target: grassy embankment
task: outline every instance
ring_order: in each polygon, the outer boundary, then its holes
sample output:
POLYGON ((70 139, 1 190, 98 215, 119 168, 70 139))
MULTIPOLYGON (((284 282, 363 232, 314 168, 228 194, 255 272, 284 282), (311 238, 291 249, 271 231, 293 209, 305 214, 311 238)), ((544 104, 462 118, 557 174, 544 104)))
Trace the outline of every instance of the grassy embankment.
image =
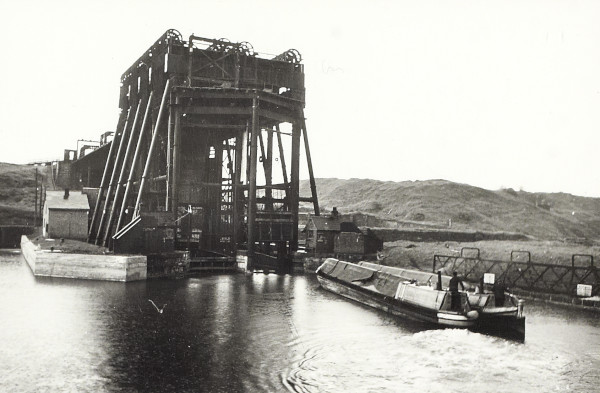
MULTIPOLYGON (((20 165, 4 163, 0 163, 0 225, 33 225, 35 197, 35 167, 31 166, 20 165)), ((40 171, 39 176, 43 175, 40 171)))
MULTIPOLYGON (((384 253, 386 257, 385 263, 390 265, 418 267, 427 270, 432 269, 433 254, 458 255, 462 247, 479 247, 482 259, 510 260, 511 251, 518 250, 530 251, 532 262, 570 264, 572 254, 588 254, 596 256, 600 255, 600 198, 586 198, 563 193, 532 193, 507 189, 492 191, 468 185, 441 180, 394 182, 385 182, 366 179, 316 179, 320 205, 323 211, 329 212, 335 205, 341 213, 364 213, 370 215, 377 226, 406 229, 444 231, 449 229, 458 230, 521 234, 532 240, 526 241, 434 242, 396 241, 385 243, 384 253)), ((308 181, 301 184, 301 195, 309 195, 308 181)))

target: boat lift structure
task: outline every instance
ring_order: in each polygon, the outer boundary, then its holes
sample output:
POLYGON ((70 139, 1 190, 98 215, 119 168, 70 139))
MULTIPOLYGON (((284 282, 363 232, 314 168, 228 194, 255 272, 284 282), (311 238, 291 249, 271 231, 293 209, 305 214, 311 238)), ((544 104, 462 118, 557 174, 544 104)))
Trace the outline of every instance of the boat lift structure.
POLYGON ((89 227, 88 241, 120 250, 129 250, 141 240, 146 242, 145 248, 158 252, 176 249, 191 251, 192 256, 235 256, 239 249, 247 249, 248 269, 280 268, 291 261, 291 256, 298 247, 298 211, 300 202, 311 202, 316 216, 320 214, 304 116, 305 98, 304 72, 300 54, 294 49, 268 60, 256 53, 248 42, 235 43, 222 39, 209 39, 191 35, 186 42, 177 30, 168 30, 122 75, 119 104, 120 116, 112 143, 87 155, 85 164, 74 165, 83 186, 100 188, 89 227), (303 141, 311 188, 310 197, 299 197, 300 158, 303 141), (100 178, 97 164, 93 169, 93 154, 100 156, 105 164, 100 178), (159 236, 150 236, 146 233, 163 225, 159 236), (90 176, 94 168, 99 176, 90 176))

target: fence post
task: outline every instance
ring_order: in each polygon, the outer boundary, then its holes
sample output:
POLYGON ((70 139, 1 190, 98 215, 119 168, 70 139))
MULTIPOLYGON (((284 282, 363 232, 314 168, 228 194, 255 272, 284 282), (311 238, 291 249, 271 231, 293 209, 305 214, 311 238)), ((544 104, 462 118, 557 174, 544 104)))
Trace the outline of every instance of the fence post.
MULTIPOLYGON (((590 261, 590 265, 587 269, 593 274, 596 285, 593 286, 598 287, 598 278, 594 264, 593 255, 585 254, 572 254, 571 262, 571 273, 570 286, 573 291, 573 286, 580 283, 578 282, 574 284, 573 281, 575 274, 576 267, 574 262, 577 257, 587 257, 590 261)), ((594 293, 598 291, 597 287, 594 293)), ((587 277, 587 273, 584 277, 587 277)), ((576 292, 576 287, 575 290, 576 292)))

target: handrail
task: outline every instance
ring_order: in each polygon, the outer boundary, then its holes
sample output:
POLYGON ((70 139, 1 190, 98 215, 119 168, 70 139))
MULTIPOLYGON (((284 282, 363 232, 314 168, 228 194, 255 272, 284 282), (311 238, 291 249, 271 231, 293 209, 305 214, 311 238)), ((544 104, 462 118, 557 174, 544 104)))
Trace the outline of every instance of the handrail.
POLYGON ((462 247, 460 252, 460 256, 463 257, 464 257, 463 251, 468 250, 472 251, 476 251, 477 253, 477 257, 474 259, 479 259, 480 255, 480 249, 475 247, 462 247))
POLYGON ((505 281, 510 287, 553 293, 572 294, 574 287, 578 284, 592 284, 594 296, 600 293, 600 273, 593 263, 593 256, 585 254, 573 254, 571 258, 571 264, 541 263, 531 261, 530 251, 519 251, 528 254, 528 261, 502 260, 490 260, 452 255, 434 255, 433 262, 433 272, 449 266, 460 271, 462 276, 467 280, 475 281, 484 272, 495 273, 498 277, 498 281, 505 281), (579 257, 585 257, 590 259, 590 266, 575 266, 575 259, 579 257))
POLYGON ((594 264, 593 255, 585 254, 573 254, 571 260, 573 269, 575 267, 574 262, 575 264, 575 258, 578 257, 589 257, 590 259, 590 267, 594 267, 594 264))
POLYGON ((528 255, 528 258, 527 263, 531 263, 531 254, 529 251, 517 250, 512 250, 510 256, 510 261, 513 262, 517 262, 519 261, 514 261, 513 256, 515 254, 523 253, 528 255))

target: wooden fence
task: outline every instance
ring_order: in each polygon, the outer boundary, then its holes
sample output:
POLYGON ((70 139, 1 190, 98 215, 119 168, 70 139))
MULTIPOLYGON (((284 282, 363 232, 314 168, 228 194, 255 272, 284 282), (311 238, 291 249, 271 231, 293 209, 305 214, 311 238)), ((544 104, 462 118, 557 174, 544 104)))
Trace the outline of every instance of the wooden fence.
POLYGON ((478 248, 461 248, 460 256, 434 255, 433 266, 433 271, 444 270, 447 275, 456 270, 465 281, 479 282, 484 273, 492 273, 496 275, 496 281, 504 283, 507 287, 546 293, 576 295, 578 284, 592 285, 592 296, 600 294, 600 277, 592 255, 572 254, 571 265, 562 265, 532 262, 530 251, 511 251, 511 261, 491 260, 481 259, 478 248))

